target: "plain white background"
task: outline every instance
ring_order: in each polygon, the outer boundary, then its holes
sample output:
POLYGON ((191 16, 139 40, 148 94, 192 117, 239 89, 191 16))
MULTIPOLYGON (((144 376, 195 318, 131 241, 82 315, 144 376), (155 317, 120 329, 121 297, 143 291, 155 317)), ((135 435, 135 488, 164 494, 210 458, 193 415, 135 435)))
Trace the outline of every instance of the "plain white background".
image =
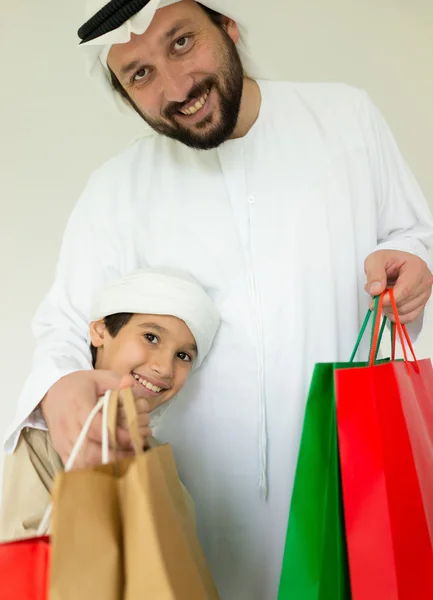
MULTIPOLYGON (((75 32, 83 20, 83 0, 15 0, 11 2, 1 1, 0 36, 1 83, 0 88, 0 270, 2 274, 0 324, 1 335, 0 358, 1 395, 0 400, 0 436, 13 415, 16 400, 30 366, 33 344, 30 329, 31 316, 51 283, 65 222, 91 171, 142 133, 140 120, 117 115, 85 75, 75 32)), ((269 64, 281 79, 313 81, 343 81, 366 89, 387 118, 403 152, 433 208, 433 2, 428 0, 245 0, 221 0, 228 8, 232 2, 244 6, 256 61, 265 69, 269 64)), ((417 345, 419 356, 433 356, 433 317, 430 309, 422 337, 417 345)))

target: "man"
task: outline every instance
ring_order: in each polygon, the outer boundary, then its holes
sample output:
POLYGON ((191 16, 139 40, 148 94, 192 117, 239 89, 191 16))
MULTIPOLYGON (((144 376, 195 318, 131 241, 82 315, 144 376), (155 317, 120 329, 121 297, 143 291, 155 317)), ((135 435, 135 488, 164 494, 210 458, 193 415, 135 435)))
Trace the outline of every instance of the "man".
MULTIPOLYGON (((113 1, 93 8, 92 17, 80 30, 83 48, 90 61, 91 72, 107 88, 110 81, 118 100, 134 108, 157 133, 141 139, 93 175, 68 224, 54 286, 36 316, 34 328, 38 343, 34 368, 20 399, 17 417, 9 432, 6 449, 12 451, 22 425, 48 428, 57 452, 66 459, 68 433, 78 427, 116 374, 92 371, 85 329, 93 293, 120 274, 141 266, 168 266, 189 271, 209 291, 223 319, 211 357, 189 381, 161 421, 156 435, 173 443, 182 479, 195 500, 201 539, 223 600, 276 600, 291 493, 309 378, 315 362, 348 359, 365 311, 372 296, 393 284, 402 320, 416 333, 420 329, 423 309, 431 293, 432 277, 427 265, 427 250, 433 241, 433 224, 425 202, 380 115, 364 93, 345 86, 256 81, 245 76, 237 49, 241 33, 236 21, 207 9, 218 9, 216 0, 205 8, 192 0, 113 1)), ((97 460, 99 440, 95 439, 84 463, 97 460)))

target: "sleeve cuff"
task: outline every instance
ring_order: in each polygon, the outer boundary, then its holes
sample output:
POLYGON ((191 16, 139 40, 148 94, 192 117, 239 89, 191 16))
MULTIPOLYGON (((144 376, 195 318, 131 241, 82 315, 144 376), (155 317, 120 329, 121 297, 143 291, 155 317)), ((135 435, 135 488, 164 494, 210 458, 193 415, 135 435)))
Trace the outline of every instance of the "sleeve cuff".
POLYGON ((430 269, 432 268, 429 252, 425 245, 418 239, 411 237, 406 237, 398 239, 392 240, 381 243, 375 248, 375 251, 382 250, 393 250, 407 252, 415 255, 424 260, 430 269))
POLYGON ((10 426, 7 430, 4 440, 4 450, 5 454, 10 454, 14 451, 19 439, 21 431, 26 427, 31 427, 37 429, 47 430, 47 426, 41 412, 39 405, 41 401, 52 386, 63 377, 79 370, 83 370, 83 367, 70 362, 68 367, 66 364, 56 364, 54 360, 44 366, 34 370, 27 380, 18 402, 18 407, 14 418, 10 426))

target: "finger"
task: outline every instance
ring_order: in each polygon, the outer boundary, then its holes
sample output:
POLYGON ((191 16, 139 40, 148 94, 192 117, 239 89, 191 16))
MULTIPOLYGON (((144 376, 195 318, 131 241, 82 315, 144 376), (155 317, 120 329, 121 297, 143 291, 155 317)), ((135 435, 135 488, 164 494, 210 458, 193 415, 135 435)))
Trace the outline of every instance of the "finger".
POLYGON ((384 316, 386 316, 391 322, 395 322, 395 318, 392 307, 385 307, 383 311, 384 316))
POLYGON ((398 307, 398 313, 400 318, 420 309, 423 309, 427 302, 430 296, 430 293, 426 293, 424 292, 409 302, 403 305, 398 307))
POLYGON ((423 311, 423 307, 420 307, 420 308, 407 314, 406 314, 400 318, 400 321, 402 325, 407 325, 412 323, 418 319, 422 313, 423 311))
MULTIPOLYGON (((133 447, 132 440, 130 435, 128 431, 124 429, 118 427, 116 431, 116 435, 117 447, 121 450, 130 451, 133 447)), ((139 427, 139 432, 140 436, 143 440, 148 437, 152 437, 152 429, 147 426, 139 427)))
POLYGON ((138 415, 137 419, 137 423, 139 428, 144 428, 149 426, 150 422, 150 417, 149 413, 142 413, 138 415))
MULTIPOLYGON (((116 439, 116 443, 122 448, 128 448, 132 447, 132 441, 129 430, 120 426, 117 428, 116 439)), ((142 438, 148 437, 153 435, 152 430, 149 426, 149 422, 144 422, 142 423, 138 422, 138 429, 139 433, 142 438)))
POLYGON ((132 448, 132 441, 131 436, 128 430, 120 427, 117 427, 116 432, 116 442, 119 448, 122 449, 128 450, 132 448))
POLYGON ((151 428, 149 427, 144 427, 144 426, 139 428, 139 432, 142 439, 144 440, 149 437, 152 437, 153 433, 151 428))
MULTIPOLYGON (((398 309, 399 319, 402 324, 406 324, 411 323, 417 319, 423 311, 430 294, 424 294, 419 297, 413 301, 402 307, 398 309)), ((391 307, 387 307, 384 311, 384 315, 385 314, 389 320, 395 323, 395 317, 393 311, 391 307)))
MULTIPOLYGON (((97 443, 102 443, 102 417, 101 413, 98 413, 93 420, 91 424, 86 437, 87 439, 97 443)), ((84 425, 84 421, 82 426, 84 425)))
MULTIPOLYGON (((101 465, 102 463, 102 445, 92 442, 87 442, 79 454, 75 463, 72 469, 85 468, 101 465)), ((115 453, 112 449, 109 454, 109 461, 120 460, 134 455, 134 452, 131 447, 130 449, 117 449, 115 453)))
POLYGON ((82 448, 79 453, 73 465, 72 469, 84 468, 98 465, 102 464, 102 445, 96 442, 91 441, 87 440, 82 448))
POLYGON ((144 400, 144 399, 140 397, 141 390, 137 389, 136 382, 132 375, 126 375, 122 377, 120 382, 119 389, 124 389, 122 388, 130 387, 133 394, 136 400, 140 399, 144 400))
MULTIPOLYGON (((148 401, 143 398, 138 398, 135 402, 136 411, 138 415, 143 414, 150 414, 150 407, 148 401)), ((123 402, 119 403, 118 416, 119 419, 125 419, 126 414, 123 402)))
MULTIPOLYGON (((137 422, 139 429, 145 428, 149 426, 150 422, 150 415, 147 413, 142 413, 137 416, 137 422)), ((126 419, 125 417, 123 418, 118 419, 118 426, 123 430, 128 430, 128 424, 126 419)))
POLYGON ((147 415, 150 411, 150 406, 147 400, 143 398, 137 398, 136 401, 136 409, 138 414, 142 414, 147 413, 147 415))
MULTIPOLYGON (((383 298, 382 310, 384 314, 387 314, 386 310, 390 307, 389 314, 392 314, 392 306, 389 293, 386 293, 383 298)), ((372 312, 375 308, 375 302, 374 300, 370 303, 369 307, 372 312)), ((389 287, 389 284, 386 285, 389 287)))
POLYGON ((135 453, 133 449, 127 450, 121 450, 117 449, 115 452, 110 450, 109 457, 110 462, 115 462, 115 461, 124 459, 135 455, 135 453))
POLYGON ((123 377, 117 373, 113 371, 103 370, 94 370, 94 380, 96 385, 97 397, 101 397, 109 390, 119 389, 123 377))
MULTIPOLYGON (((102 444, 102 414, 97 414, 90 428, 86 437, 88 441, 93 443, 102 444)), ((131 446, 131 437, 129 431, 125 428, 117 428, 116 435, 116 439, 117 445, 121 448, 129 449, 131 446)))
POLYGON ((122 389, 133 386, 135 382, 135 380, 132 375, 128 374, 130 375, 123 375, 121 379, 119 385, 119 389, 122 389))
POLYGON ((387 283, 386 262, 386 254, 382 254, 381 252, 374 252, 368 256, 364 264, 365 273, 367 277, 366 291, 371 295, 374 296, 381 294, 386 288, 387 283))
POLYGON ((66 446, 59 447, 57 446, 53 443, 54 447, 62 462, 64 466, 65 465, 69 459, 72 450, 72 446, 70 449, 66 446))
MULTIPOLYGON (((414 283, 412 287, 409 286, 403 281, 399 287, 394 287, 394 298, 399 314, 402 314, 402 310, 407 306, 416 304, 418 302, 426 304, 431 293, 431 291, 425 289, 425 286, 414 283)), ((384 310, 392 310, 392 305, 390 295, 386 294, 383 304, 384 310)))
MULTIPOLYGON (((137 416, 139 427, 144 426, 148 426, 150 421, 150 417, 149 413, 150 409, 149 404, 144 398, 140 398, 136 400, 136 404, 137 416)), ((119 426, 124 429, 128 429, 126 414, 124 407, 120 404, 119 408, 117 421, 119 426)))
POLYGON ((126 416, 124 412, 121 413, 120 410, 117 417, 117 426, 123 429, 127 429, 128 427, 126 416))
MULTIPOLYGON (((64 460, 62 456, 63 463, 65 466, 69 459, 75 447, 80 434, 82 429, 82 428, 77 420, 71 425, 71 429, 68 433, 68 437, 65 441, 66 455, 64 460)), ((86 440, 83 442, 86 443, 86 440)), ((76 460, 74 464, 76 464, 76 460)))
POLYGON ((423 270, 414 268, 410 269, 405 265, 401 268, 399 276, 394 287, 394 297, 397 304, 399 306, 407 303, 414 299, 421 292, 425 291, 423 284, 424 275, 423 270))

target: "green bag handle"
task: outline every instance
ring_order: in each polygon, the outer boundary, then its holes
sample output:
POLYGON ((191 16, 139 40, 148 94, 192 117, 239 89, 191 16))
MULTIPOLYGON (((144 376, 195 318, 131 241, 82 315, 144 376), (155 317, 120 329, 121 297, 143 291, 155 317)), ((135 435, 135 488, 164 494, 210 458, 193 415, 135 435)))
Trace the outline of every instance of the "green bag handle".
MULTIPOLYGON (((378 318, 380 318, 379 311, 379 304, 380 296, 376 296, 374 300, 374 310, 368 309, 368 310, 359 334, 353 351, 349 361, 350 363, 354 362, 355 357, 367 328, 372 314, 373 314, 373 324, 371 332, 370 349, 369 355, 371 353, 373 346, 375 326, 378 318)), ((377 346, 374 359, 376 363, 377 357, 382 340, 387 320, 388 320, 385 314, 382 319, 377 346)), ((390 322, 391 340, 392 348, 395 349, 395 326, 393 322, 390 322)))
MULTIPOLYGON (((404 361, 409 372, 410 373, 406 344, 410 350, 414 361, 414 368, 416 373, 420 372, 419 366, 406 326, 401 323, 394 295, 393 288, 385 290, 381 295, 375 297, 374 304, 374 312, 372 334, 370 343, 369 366, 374 366, 377 362, 377 357, 387 319, 384 314, 382 322, 379 330, 379 322, 382 312, 383 303, 385 295, 389 292, 395 322, 390 322, 392 354, 391 360, 395 361, 396 331, 398 333, 404 356, 404 361)), ((349 362, 353 362, 361 341, 365 332, 372 313, 373 312, 369 309, 360 332, 351 357, 349 362)))

